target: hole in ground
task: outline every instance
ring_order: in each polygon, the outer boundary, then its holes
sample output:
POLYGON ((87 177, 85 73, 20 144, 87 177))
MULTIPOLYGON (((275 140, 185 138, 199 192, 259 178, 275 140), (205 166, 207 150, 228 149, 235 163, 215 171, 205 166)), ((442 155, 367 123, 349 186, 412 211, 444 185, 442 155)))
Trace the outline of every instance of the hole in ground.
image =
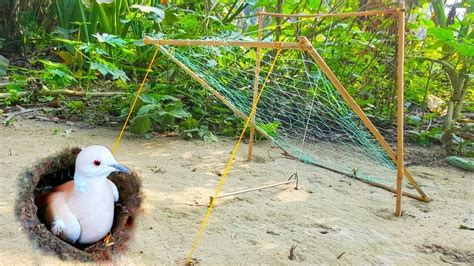
POLYGON ((82 261, 102 261, 111 259, 112 255, 118 252, 123 252, 130 237, 133 227, 133 222, 139 212, 142 199, 140 190, 141 184, 139 177, 134 173, 129 174, 119 173, 121 174, 113 173, 108 178, 115 183, 120 194, 119 199, 115 206, 114 220, 111 232, 111 238, 109 242, 114 245, 108 245, 102 240, 90 245, 72 245, 63 241, 51 233, 46 227, 40 210, 38 212, 38 207, 45 198, 44 194, 51 190, 51 189, 72 179, 74 171, 75 159, 81 148, 66 149, 54 156, 46 158, 39 162, 29 170, 25 171, 20 177, 19 184, 20 191, 18 197, 16 207, 16 214, 24 229, 32 239, 36 241, 39 247, 47 251, 52 251, 59 255, 61 259, 74 259, 82 261))

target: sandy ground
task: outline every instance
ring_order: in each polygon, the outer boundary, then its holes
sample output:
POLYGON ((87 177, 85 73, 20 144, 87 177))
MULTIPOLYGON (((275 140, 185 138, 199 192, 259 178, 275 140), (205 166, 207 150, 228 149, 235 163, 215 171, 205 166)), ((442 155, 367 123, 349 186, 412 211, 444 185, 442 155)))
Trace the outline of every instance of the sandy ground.
MULTIPOLYGON (((459 229, 460 224, 474 227, 474 175, 453 168, 414 166, 409 169, 433 201, 428 204, 403 197, 404 214, 400 219, 393 216, 395 201, 393 194, 334 173, 285 158, 279 149, 266 142, 259 142, 255 148, 256 161, 249 163, 244 161, 246 145, 242 147, 235 165, 222 192, 230 192, 283 181, 295 171, 300 175, 301 190, 295 190, 290 186, 259 191, 219 200, 195 256, 201 264, 313 264, 319 263, 368 264, 436 264, 449 263, 474 264, 474 231, 459 229), (291 245, 296 245, 295 257, 292 261, 288 257, 291 245)), ((186 255, 206 210, 206 206, 233 147, 235 140, 221 139, 217 144, 200 141, 186 141, 179 138, 154 138, 150 140, 127 137, 123 140, 117 155, 119 161, 137 171, 143 179, 145 198, 143 208, 127 252, 114 260, 119 264, 178 264, 186 255)), ((20 120, 11 127, 0 126, 0 251, 0 264, 50 264, 62 262, 52 254, 46 254, 27 239, 14 215, 14 204, 17 194, 17 179, 20 173, 39 159, 69 146, 95 144, 112 145, 118 131, 104 128, 82 129, 59 124, 20 120)))

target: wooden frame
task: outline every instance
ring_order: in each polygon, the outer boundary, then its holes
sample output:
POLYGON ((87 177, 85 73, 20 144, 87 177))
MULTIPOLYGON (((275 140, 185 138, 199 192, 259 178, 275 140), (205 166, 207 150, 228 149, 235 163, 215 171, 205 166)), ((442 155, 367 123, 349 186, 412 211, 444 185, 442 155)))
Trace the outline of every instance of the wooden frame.
MULTIPOLYGON (((321 69, 341 95, 343 99, 357 115, 369 130, 397 167, 396 189, 377 183, 359 179, 364 182, 390 191, 396 193, 396 202, 395 215, 399 216, 402 214, 401 203, 401 196, 405 195, 418 200, 426 202, 431 201, 417 183, 404 165, 403 133, 404 83, 404 36, 405 26, 404 22, 405 14, 405 6, 402 2, 398 9, 359 12, 336 14, 296 15, 258 12, 258 20, 259 26, 258 37, 259 41, 235 41, 213 40, 158 40, 145 37, 144 44, 154 44, 160 46, 160 50, 182 68, 194 79, 219 99, 241 118, 246 119, 248 117, 239 110, 223 96, 204 80, 177 59, 163 47, 160 45, 183 46, 193 45, 198 46, 238 46, 243 47, 256 48, 257 52, 257 56, 254 86, 254 94, 258 89, 258 82, 260 67, 260 49, 264 48, 277 49, 289 49, 305 51, 321 69), (340 82, 323 59, 317 52, 307 38, 303 37, 299 37, 298 42, 265 42, 261 41, 261 37, 263 26, 263 16, 286 17, 339 17, 362 16, 389 14, 397 14, 399 25, 398 31, 397 60, 397 153, 394 152, 377 129, 340 82), (420 196, 402 191, 402 181, 405 176, 409 182, 416 190, 420 196)), ((253 117, 251 123, 253 131, 257 130, 263 135, 271 140, 272 138, 256 126, 253 117)), ((251 134, 247 159, 252 158, 253 134, 251 134)), ((325 168, 329 168, 316 164, 314 164, 325 168)))

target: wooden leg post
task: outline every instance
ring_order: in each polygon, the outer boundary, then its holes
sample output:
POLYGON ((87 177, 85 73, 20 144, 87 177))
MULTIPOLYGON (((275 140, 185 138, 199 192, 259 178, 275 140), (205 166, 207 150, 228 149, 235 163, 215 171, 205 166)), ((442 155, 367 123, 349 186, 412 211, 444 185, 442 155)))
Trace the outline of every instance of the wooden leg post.
POLYGON ((401 203, 403 183, 402 185, 404 174, 404 63, 405 19, 405 3, 401 2, 399 7, 398 16, 398 35, 397 58, 397 157, 397 182, 396 201, 395 216, 401 216, 402 212, 401 203))
MULTIPOLYGON (((259 91, 259 80, 260 66, 261 48, 257 46, 256 51, 256 60, 255 73, 254 88, 253 99, 253 103, 254 105, 259 91)), ((250 127, 250 133, 249 138, 248 149, 247 160, 251 162, 252 158, 253 146, 255 138, 255 113, 254 116, 250 119, 252 119, 252 123, 250 127)), ((263 21, 263 15, 259 13, 257 14, 258 18, 258 41, 262 41, 263 21)), ((264 8, 260 11, 264 12, 264 8)))

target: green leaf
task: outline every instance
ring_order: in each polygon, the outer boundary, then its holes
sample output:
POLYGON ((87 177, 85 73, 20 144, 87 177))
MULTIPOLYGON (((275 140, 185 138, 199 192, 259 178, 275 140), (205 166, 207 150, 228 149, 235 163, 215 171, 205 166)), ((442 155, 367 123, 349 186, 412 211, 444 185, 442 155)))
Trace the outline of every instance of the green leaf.
POLYGON ((474 57, 474 46, 462 43, 454 43, 449 43, 449 45, 461 55, 463 56, 470 57, 474 57))
POLYGON ((313 9, 317 9, 319 7, 321 0, 309 0, 308 3, 309 7, 313 9))
POLYGON ((114 47, 119 46, 119 47, 123 47, 126 43, 123 39, 117 36, 106 33, 102 34, 97 33, 93 35, 93 36, 97 38, 98 41, 102 43, 106 43, 114 47))
POLYGON ((129 7, 132 8, 139 9, 141 12, 146 13, 153 13, 160 17, 160 18, 164 18, 165 17, 165 13, 161 8, 149 6, 135 4, 129 7))
POLYGON ((137 113, 137 116, 143 116, 152 113, 152 111, 156 110, 158 106, 154 104, 149 104, 141 107, 137 113))
POLYGON ((427 34, 433 37, 438 40, 443 41, 448 41, 455 40, 454 36, 454 32, 451 30, 437 27, 427 28, 427 34))
POLYGON ((149 116, 136 116, 136 117, 132 119, 130 128, 131 132, 138 135, 142 135, 150 131, 151 131, 151 120, 149 116))
POLYGON ((190 117, 191 115, 191 114, 183 109, 174 109, 172 110, 167 112, 167 114, 173 117, 178 118, 190 117))
POLYGON ((276 138, 278 135, 278 130, 277 130, 280 124, 279 122, 274 122, 270 123, 264 124, 259 124, 258 127, 268 135, 273 138, 276 138))
POLYGON ((158 102, 155 97, 154 98, 152 94, 141 94, 139 97, 139 98, 143 103, 150 104, 157 104, 158 102))
POLYGON ((101 74, 105 76, 107 74, 111 72, 111 71, 107 65, 99 62, 92 62, 90 66, 90 69, 99 71, 101 74))
POLYGON ((180 127, 184 130, 189 130, 197 128, 199 124, 198 120, 197 120, 194 118, 190 117, 180 123, 180 127))

